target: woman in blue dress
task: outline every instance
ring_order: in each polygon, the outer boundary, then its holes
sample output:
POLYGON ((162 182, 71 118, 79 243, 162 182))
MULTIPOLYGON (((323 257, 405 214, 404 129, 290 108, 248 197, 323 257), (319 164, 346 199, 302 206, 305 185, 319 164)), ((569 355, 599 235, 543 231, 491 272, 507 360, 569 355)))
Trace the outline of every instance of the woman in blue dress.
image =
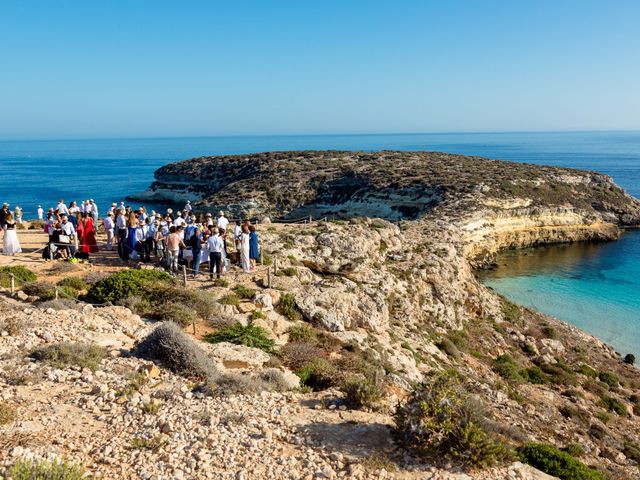
POLYGON ((259 257, 259 239, 254 225, 249 225, 249 254, 251 266, 251 270, 255 269, 256 263, 259 257))
POLYGON ((127 226, 128 234, 125 245, 125 249, 127 254, 128 259, 135 250, 136 252, 136 246, 137 242, 136 235, 136 231, 138 227, 138 219, 135 212, 131 211, 129 215, 127 222, 127 226))

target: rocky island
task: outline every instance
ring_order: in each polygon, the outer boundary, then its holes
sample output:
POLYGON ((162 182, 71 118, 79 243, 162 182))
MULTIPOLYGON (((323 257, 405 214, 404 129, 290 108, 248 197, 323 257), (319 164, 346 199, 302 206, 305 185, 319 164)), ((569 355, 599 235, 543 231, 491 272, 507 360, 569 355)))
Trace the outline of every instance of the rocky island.
MULTIPOLYGON (((172 202, 190 199, 198 212, 223 210, 258 219, 265 263, 251 274, 231 271, 222 282, 191 282, 185 290, 151 268, 118 270, 109 277, 97 275, 98 264, 69 267, 79 279, 77 301, 47 300, 46 282, 25 280, 22 292, 0 303, 0 360, 2 465, 8 469, 27 454, 33 458, 62 457, 106 478, 260 478, 545 479, 640 479, 640 375, 632 360, 569 324, 513 304, 478 282, 472 269, 492 264, 499 250, 560 242, 613 240, 627 227, 640 225, 640 204, 604 174, 429 152, 376 152, 302 151, 198 158, 168 165, 157 170, 155 183, 137 199, 172 202), (104 349, 91 363, 74 361, 79 344, 104 349), (64 344, 66 361, 51 353, 64 344), (169 308, 168 298, 180 303, 181 309, 169 308), (119 288, 123 281, 136 287, 119 288)), ((53 266, 41 272, 50 281, 53 266)))

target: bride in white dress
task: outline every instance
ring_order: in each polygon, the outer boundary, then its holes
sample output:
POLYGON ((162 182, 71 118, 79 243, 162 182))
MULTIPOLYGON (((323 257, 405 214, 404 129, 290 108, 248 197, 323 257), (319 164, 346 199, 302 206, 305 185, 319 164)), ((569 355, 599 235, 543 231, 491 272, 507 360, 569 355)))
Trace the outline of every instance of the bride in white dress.
POLYGON ((6 216, 4 229, 3 250, 3 254, 8 256, 12 256, 22 251, 20 244, 18 240, 16 229, 16 225, 13 218, 13 215, 10 213, 6 216))

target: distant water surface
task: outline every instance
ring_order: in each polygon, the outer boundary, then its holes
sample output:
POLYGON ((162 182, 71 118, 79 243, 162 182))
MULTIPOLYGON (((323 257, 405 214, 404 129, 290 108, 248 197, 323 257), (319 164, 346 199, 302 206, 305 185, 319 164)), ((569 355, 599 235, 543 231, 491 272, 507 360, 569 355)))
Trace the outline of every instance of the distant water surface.
MULTIPOLYGON (((204 155, 236 154, 275 150, 325 149, 350 150, 424 150, 484 156, 497 159, 601 171, 611 175, 616 182, 634 196, 640 197, 640 132, 561 132, 557 133, 507 133, 278 136, 32 141, 0 141, 0 199, 22 207, 26 217, 33 217, 38 204, 46 208, 54 206, 58 198, 69 200, 95 199, 103 213, 111 202, 123 200, 127 195, 143 191, 153 180, 153 171, 166 163, 204 155)), ((619 241, 601 245, 573 245, 547 248, 502 258, 503 266, 488 274, 485 282, 509 298, 571 322, 609 342, 623 353, 634 352, 640 359, 640 231, 630 231, 619 241)))

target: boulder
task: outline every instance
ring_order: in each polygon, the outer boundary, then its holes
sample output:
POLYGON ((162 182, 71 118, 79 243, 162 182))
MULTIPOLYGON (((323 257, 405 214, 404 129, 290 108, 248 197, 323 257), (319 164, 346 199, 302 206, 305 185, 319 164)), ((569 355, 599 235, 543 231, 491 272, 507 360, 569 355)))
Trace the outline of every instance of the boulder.
POLYGON ((260 309, 264 311, 268 311, 273 310, 273 300, 271 296, 267 293, 258 293, 253 300, 255 306, 260 309))
POLYGON ((237 345, 226 342, 211 344, 204 344, 210 356, 219 363, 228 369, 253 370, 260 368, 269 360, 269 355, 260 349, 248 347, 243 345, 237 345))

